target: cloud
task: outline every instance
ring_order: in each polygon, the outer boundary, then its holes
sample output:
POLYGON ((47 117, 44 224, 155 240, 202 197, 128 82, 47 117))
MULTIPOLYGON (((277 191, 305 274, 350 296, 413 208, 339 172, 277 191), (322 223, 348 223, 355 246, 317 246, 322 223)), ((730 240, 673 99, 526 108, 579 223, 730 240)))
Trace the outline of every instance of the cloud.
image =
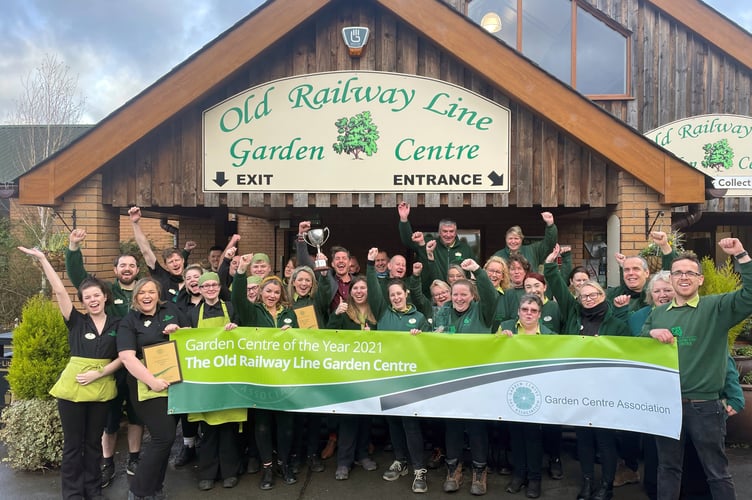
POLYGON ((15 108, 14 100, 23 92, 22 81, 38 67, 46 54, 52 54, 69 66, 71 74, 78 75, 80 91, 87 101, 84 119, 88 122, 95 122, 112 112, 252 11, 261 4, 261 0, 123 0, 115 2, 96 0, 5 0, 0 18, 0 121, 7 122, 9 113, 15 108))

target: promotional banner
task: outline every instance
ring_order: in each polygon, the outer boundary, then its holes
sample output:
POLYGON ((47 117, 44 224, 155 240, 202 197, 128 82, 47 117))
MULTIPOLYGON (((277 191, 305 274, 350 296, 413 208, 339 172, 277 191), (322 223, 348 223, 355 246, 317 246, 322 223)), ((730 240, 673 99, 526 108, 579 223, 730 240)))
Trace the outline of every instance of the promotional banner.
POLYGON ((170 336, 176 342, 184 381, 169 387, 169 412, 192 413, 231 408, 259 408, 294 411, 505 420, 621 429, 679 438, 682 414, 677 352, 675 345, 665 345, 648 338, 557 336, 498 336, 487 334, 410 333, 381 331, 351 331, 238 328, 229 332, 222 329, 183 329, 170 336))

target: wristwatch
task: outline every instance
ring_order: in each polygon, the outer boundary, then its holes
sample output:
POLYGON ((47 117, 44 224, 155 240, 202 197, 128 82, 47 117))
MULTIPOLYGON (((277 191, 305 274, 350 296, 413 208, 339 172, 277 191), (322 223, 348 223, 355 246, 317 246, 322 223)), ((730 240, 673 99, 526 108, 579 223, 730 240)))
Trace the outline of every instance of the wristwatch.
POLYGON ((743 251, 743 252, 733 256, 736 261, 738 261, 743 258, 749 255, 747 251, 743 251))

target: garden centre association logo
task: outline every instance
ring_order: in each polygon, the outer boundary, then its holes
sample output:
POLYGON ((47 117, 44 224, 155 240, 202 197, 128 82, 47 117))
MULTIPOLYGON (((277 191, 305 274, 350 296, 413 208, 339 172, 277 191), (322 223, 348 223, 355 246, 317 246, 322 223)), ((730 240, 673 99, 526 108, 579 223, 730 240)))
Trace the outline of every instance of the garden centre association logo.
POLYGON ((527 416, 535 414, 540 408, 542 400, 541 394, 536 385, 530 382, 522 380, 514 383, 509 388, 507 392, 507 402, 510 408, 516 413, 522 416, 527 416))

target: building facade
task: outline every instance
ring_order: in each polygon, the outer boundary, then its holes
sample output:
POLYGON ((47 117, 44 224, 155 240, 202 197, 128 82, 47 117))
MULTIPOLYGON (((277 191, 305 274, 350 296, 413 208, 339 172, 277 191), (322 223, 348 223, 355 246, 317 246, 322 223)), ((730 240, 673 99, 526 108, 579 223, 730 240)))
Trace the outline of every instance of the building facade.
MULTIPOLYGON (((414 229, 434 231, 440 218, 451 218, 476 244, 481 260, 503 247, 506 228, 518 224, 532 238, 543 235, 542 210, 555 213, 560 243, 572 246, 576 263, 590 258, 586 244, 605 240, 610 255, 617 251, 633 255, 646 245, 649 227, 666 230, 676 223, 700 252, 713 254, 716 239, 730 233, 749 241, 749 197, 720 197, 710 178, 643 134, 678 119, 711 113, 749 116, 752 36, 698 0, 558 0, 571 16, 557 27, 568 32, 570 61, 556 65, 548 51, 562 43, 557 37, 536 48, 528 39, 553 20, 535 9, 533 0, 309 0, 274 0, 266 3, 67 147, 20 178, 18 203, 76 209, 78 225, 88 230, 86 265, 108 271, 128 226, 121 218, 130 206, 139 205, 147 215, 178 220, 180 241, 197 240, 196 261, 204 257, 211 245, 222 245, 233 231, 241 234, 241 252, 268 252, 280 273, 302 219, 330 229, 329 245, 342 244, 363 261, 369 247, 378 245, 391 253, 405 253, 397 233, 397 204, 407 200, 414 229), (507 189, 424 189, 420 187, 380 189, 360 184, 356 172, 343 188, 306 190, 304 178, 293 189, 207 189, 204 113, 236 95, 280 80, 334 72, 352 75, 369 72, 418 77, 465 90, 509 111, 507 189), (601 35, 615 44, 614 76, 603 80, 614 87, 600 90, 596 68, 603 60, 588 61, 584 54, 598 46, 601 35), (368 27, 368 42, 358 57, 352 55, 341 33, 348 27, 368 27), (485 15, 497 11, 501 29, 491 33, 485 15), (504 30, 515 26, 516 34, 510 38, 504 30)), ((328 182, 326 160, 305 174, 328 182)), ((473 170, 469 160, 452 166, 459 174, 473 170)), ((378 169, 381 163, 365 159, 362 164, 378 169)), ((616 276, 614 263, 609 264, 609 280, 616 276)), ((282 168, 271 160, 263 168, 282 168)), ((340 188, 343 175, 330 183, 340 188)), ((436 120, 436 135, 444 125, 436 120)))

